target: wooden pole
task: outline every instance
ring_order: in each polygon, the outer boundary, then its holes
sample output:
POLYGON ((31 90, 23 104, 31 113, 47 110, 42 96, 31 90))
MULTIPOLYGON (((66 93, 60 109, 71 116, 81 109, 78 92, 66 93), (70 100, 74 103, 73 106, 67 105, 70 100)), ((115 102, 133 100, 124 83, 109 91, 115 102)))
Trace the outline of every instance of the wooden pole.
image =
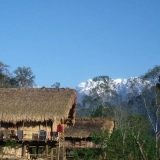
POLYGON ((46 145, 45 152, 47 159, 48 157, 48 145, 46 145))
POLYGON ((63 136, 62 138, 64 139, 62 139, 63 143, 63 149, 62 151, 63 153, 62 152, 63 160, 66 160, 66 156, 64 143, 65 139, 64 130, 64 125, 65 119, 63 117, 63 129, 62 127, 63 131, 63 134, 62 132, 63 136))
POLYGON ((17 147, 15 147, 15 156, 17 156, 17 147))
POLYGON ((53 159, 53 154, 54 156, 53 149, 54 148, 51 148, 50 157, 51 155, 51 160, 53 159))
POLYGON ((27 145, 23 144, 22 151, 22 156, 25 157, 26 155, 26 146, 27 145))
POLYGON ((52 125, 51 132, 52 132, 51 136, 51 140, 53 140, 53 136, 54 126, 54 120, 52 120, 52 125))
POLYGON ((47 120, 46 122, 46 127, 45 125, 46 135, 47 133, 47 120))
POLYGON ((56 146, 56 160, 59 160, 59 146, 56 146))

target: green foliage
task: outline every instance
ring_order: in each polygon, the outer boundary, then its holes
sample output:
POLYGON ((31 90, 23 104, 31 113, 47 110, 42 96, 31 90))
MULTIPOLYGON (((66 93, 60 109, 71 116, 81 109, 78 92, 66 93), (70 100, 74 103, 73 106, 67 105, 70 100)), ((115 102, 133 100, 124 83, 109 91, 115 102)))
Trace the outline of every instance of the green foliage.
POLYGON ((1 62, 0 63, 0 88, 4 88, 8 87, 9 83, 8 85, 7 81, 9 77, 10 79, 9 75, 10 77, 9 69, 8 71, 9 66, 1 62))
POLYGON ((106 107, 100 106, 95 110, 92 112, 90 116, 93 117, 114 117, 114 113, 113 109, 109 103, 108 104, 107 106, 109 107, 106 107))
POLYGON ((53 88, 58 88, 56 89, 60 88, 60 82, 56 82, 56 83, 50 86, 53 88))
MULTIPOLYGON (((89 148, 74 150, 74 159, 77 160, 83 159, 84 160, 96 160, 100 158, 106 160, 120 160, 133 159, 137 159, 142 160, 143 158, 141 151, 140 153, 140 148, 135 138, 136 134, 134 132, 130 131, 126 131, 125 135, 122 131, 118 130, 115 130, 110 137, 107 131, 103 132, 96 132, 92 134, 93 142, 98 146, 95 148, 89 148)), ((142 149, 147 160, 148 159, 154 160, 158 159, 157 155, 155 153, 155 141, 152 136, 151 136, 143 134, 138 138, 138 142, 142 145, 142 149)))
POLYGON ((8 68, 9 66, 0 61, 0 73, 3 74, 7 75, 9 72, 8 68))
MULTIPOLYGON (((135 133, 131 131, 127 131, 125 134, 120 131, 121 130, 115 130, 108 141, 106 151, 107 149, 107 154, 108 159, 118 159, 116 160, 123 159, 143 159, 140 149, 135 139, 136 134, 135 133)), ((141 145, 144 153, 147 158, 147 159, 156 160, 155 147, 155 140, 150 136, 143 134, 139 137, 139 139, 138 140, 141 145)))
POLYGON ((101 149, 87 148, 83 149, 74 150, 73 157, 74 155, 74 160, 82 160, 80 159, 87 160, 97 160, 99 157, 101 153, 101 149))
POLYGON ((18 67, 14 72, 14 76, 10 73, 8 69, 9 67, 9 66, 1 62, 0 63, 0 88, 9 88, 26 87, 32 87, 34 85, 34 81, 35 77, 33 74, 33 73, 30 67, 18 67))
POLYGON ((7 139, 6 141, 5 139, 5 146, 10 148, 14 148, 20 145, 17 143, 17 141, 11 139, 7 139))
POLYGON ((149 69, 147 73, 146 72, 144 76, 141 77, 145 80, 149 80, 156 83, 159 81, 160 83, 160 65, 157 65, 151 69, 149 69))
POLYGON ((22 66, 24 67, 19 67, 14 71, 15 77, 15 78, 18 82, 21 87, 33 87, 34 83, 35 76, 34 76, 32 71, 30 67, 28 67, 22 66))
POLYGON ((92 142, 93 142, 97 145, 99 146, 97 147, 104 148, 105 148, 107 144, 107 141, 109 137, 109 133, 108 130, 105 130, 101 132, 94 131, 96 132, 93 132, 91 136, 92 136, 92 142))
POLYGON ((128 126, 131 131, 136 132, 141 131, 141 133, 143 133, 151 135, 151 129, 152 129, 150 124, 146 115, 135 114, 133 115, 128 116, 127 121, 129 124, 128 126))

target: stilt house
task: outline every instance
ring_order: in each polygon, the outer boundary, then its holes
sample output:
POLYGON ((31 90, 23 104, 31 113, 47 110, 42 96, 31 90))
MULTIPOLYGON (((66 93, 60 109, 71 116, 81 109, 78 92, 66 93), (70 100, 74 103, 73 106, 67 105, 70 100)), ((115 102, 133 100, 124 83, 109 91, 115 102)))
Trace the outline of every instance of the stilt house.
POLYGON ((76 118, 76 121, 75 125, 68 128, 65 128, 64 133, 65 131, 65 144, 67 149, 86 148, 92 148, 96 147, 96 143, 95 145, 92 141, 92 133, 96 131, 99 132, 106 130, 110 131, 109 132, 109 134, 111 134, 114 128, 114 121, 113 119, 103 118, 76 118))
POLYGON ((57 145, 60 138, 63 141, 64 137, 63 133, 66 126, 71 126, 75 123, 76 105, 76 91, 72 89, 66 88, 62 89, 44 88, 16 88, 12 89, 8 88, 6 89, 0 89, 0 144, 3 145, 5 140, 12 139, 16 140, 20 145, 18 147, 16 156, 22 157, 32 157, 33 152, 39 155, 39 148, 41 148, 41 152, 43 152, 48 159, 54 159, 54 157, 58 159, 60 158, 55 156, 58 154, 54 155, 54 149, 57 145))

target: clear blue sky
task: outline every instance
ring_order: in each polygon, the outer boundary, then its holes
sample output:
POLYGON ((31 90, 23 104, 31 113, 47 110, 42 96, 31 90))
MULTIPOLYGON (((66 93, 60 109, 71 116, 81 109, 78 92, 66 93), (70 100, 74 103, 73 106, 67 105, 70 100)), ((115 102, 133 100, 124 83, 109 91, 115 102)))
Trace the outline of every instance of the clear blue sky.
POLYGON ((11 66, 10 71, 14 70, 19 66, 31 67, 32 70, 36 77, 35 82, 38 86, 44 86, 49 87, 56 82, 60 82, 62 87, 68 87, 75 88, 78 84, 96 76, 103 75, 107 75, 112 78, 127 78, 137 76, 144 74, 147 70, 152 68, 156 65, 160 65, 160 1, 158 0, 150 1, 152 0, 0 0, 0 61, 11 66))

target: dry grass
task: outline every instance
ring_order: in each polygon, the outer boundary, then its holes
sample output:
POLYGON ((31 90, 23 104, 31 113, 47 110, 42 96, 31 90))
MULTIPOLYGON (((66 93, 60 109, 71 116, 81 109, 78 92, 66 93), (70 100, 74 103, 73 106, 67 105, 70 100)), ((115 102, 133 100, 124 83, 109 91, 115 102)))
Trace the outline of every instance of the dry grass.
POLYGON ((42 121, 51 119, 55 119, 68 118, 70 109, 71 109, 73 104, 75 104, 76 98, 76 91, 68 88, 64 89, 42 88, 22 88, 16 89, 18 88, 10 89, 12 88, 6 89, 0 89, 0 120, 6 122, 14 122, 14 123, 18 121, 42 121))
POLYGON ((65 132, 65 137, 71 137, 78 138, 76 137, 83 138, 81 137, 85 138, 90 137, 93 132, 96 131, 101 131, 107 129, 108 129, 110 133, 113 131, 114 127, 114 121, 113 119, 103 118, 77 118, 74 126, 72 127, 66 128, 64 132, 65 132))

